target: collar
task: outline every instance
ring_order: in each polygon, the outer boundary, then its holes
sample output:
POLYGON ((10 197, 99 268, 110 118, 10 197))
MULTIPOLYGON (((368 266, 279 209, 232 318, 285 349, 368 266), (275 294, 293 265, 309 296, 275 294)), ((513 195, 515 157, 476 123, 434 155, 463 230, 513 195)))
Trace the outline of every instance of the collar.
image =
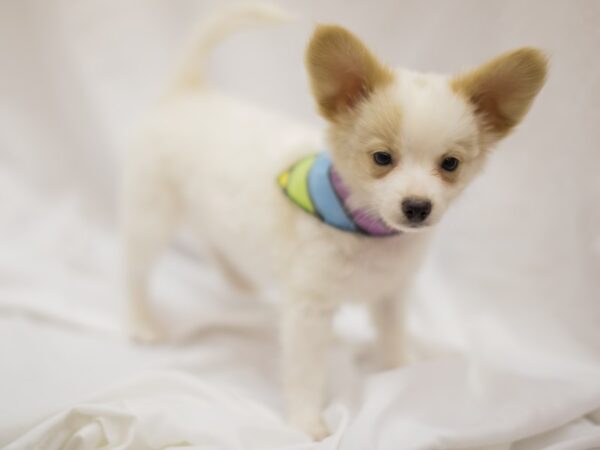
POLYGON ((329 225, 342 230, 371 236, 382 237, 396 235, 400 233, 389 227, 378 217, 372 215, 361 209, 352 209, 348 207, 347 202, 349 191, 332 165, 331 159, 327 152, 307 156, 297 162, 279 175, 278 182, 286 195, 292 202, 329 225))

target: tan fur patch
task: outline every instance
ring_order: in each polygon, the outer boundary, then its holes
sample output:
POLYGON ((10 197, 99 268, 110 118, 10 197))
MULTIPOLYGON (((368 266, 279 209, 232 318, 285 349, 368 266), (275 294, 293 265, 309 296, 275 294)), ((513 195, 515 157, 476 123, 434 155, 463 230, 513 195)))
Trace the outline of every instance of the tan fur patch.
POLYGON ((329 120, 335 120, 340 113, 351 109, 362 99, 369 96, 376 88, 393 82, 393 72, 378 61, 365 45, 354 35, 342 27, 333 25, 320 25, 316 29, 309 43, 306 54, 306 64, 313 93, 317 101, 320 113, 329 120))
POLYGON ((493 133, 497 139, 506 135, 519 123, 529 109, 533 100, 544 84, 547 71, 547 58, 543 52, 534 48, 523 48, 501 55, 471 71, 456 77, 451 81, 451 88, 474 106, 475 113, 479 115, 487 132, 493 133))
POLYGON ((383 178, 401 163, 401 145, 399 131, 401 127, 402 117, 401 106, 393 95, 384 88, 377 91, 353 110, 352 114, 345 114, 331 124, 328 131, 328 138, 332 150, 338 157, 338 164, 345 165, 353 165, 360 168, 361 173, 368 174, 370 178, 383 178), (374 162, 373 154, 378 151, 386 151, 392 156, 392 164, 385 166, 379 166, 374 162))
POLYGON ((460 166, 456 171, 450 172, 444 170, 440 167, 439 167, 435 169, 434 174, 435 175, 437 176, 445 182, 449 184, 453 184, 457 182, 459 179, 459 175, 461 170, 460 166))

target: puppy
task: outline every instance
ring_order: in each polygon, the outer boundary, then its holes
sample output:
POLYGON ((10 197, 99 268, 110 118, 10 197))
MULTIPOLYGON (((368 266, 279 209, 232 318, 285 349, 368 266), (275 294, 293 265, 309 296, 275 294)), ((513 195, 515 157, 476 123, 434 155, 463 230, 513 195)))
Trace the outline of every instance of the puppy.
POLYGON ((319 111, 329 125, 325 136, 276 114, 219 93, 204 80, 204 65, 212 45, 242 25, 283 20, 283 13, 269 6, 239 6, 209 22, 198 36, 171 89, 145 123, 126 159, 123 198, 124 228, 130 327, 134 338, 148 342, 158 339, 161 333, 147 306, 147 285, 151 269, 178 224, 185 219, 208 244, 216 260, 238 286, 276 286, 281 300, 282 377, 290 422, 318 439, 327 433, 320 417, 326 381, 326 355, 331 336, 332 315, 343 301, 366 301, 378 330, 378 345, 389 368, 402 363, 403 331, 401 307, 422 259, 433 227, 458 195, 482 169, 491 148, 520 123, 545 81, 547 58, 536 48, 523 48, 503 54, 473 70, 452 76, 393 69, 382 63, 356 36, 338 25, 318 25, 307 47, 306 63, 313 95, 319 111))

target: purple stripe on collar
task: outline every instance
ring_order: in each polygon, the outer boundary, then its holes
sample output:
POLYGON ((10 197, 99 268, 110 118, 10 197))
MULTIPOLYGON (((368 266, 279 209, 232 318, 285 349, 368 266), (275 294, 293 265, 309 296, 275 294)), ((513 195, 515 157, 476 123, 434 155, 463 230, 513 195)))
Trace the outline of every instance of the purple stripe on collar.
POLYGON ((349 196, 349 191, 341 179, 341 178, 335 169, 331 166, 330 175, 330 179, 333 187, 342 202, 351 215, 354 222, 368 235, 381 236, 389 236, 398 234, 400 232, 389 227, 378 217, 373 216, 362 209, 358 209, 352 210, 347 206, 346 201, 349 196))

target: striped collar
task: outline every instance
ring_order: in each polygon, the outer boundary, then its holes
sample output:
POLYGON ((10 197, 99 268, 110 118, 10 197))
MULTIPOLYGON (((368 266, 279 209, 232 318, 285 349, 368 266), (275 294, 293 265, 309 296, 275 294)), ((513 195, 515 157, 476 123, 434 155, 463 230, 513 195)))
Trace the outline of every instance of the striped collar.
POLYGON ((329 225, 342 230, 372 236, 382 237, 395 235, 400 233, 390 228, 379 218, 372 215, 361 209, 350 209, 346 203, 349 196, 349 191, 332 165, 331 159, 325 151, 319 154, 306 156, 279 175, 278 182, 286 195, 292 202, 329 225))

